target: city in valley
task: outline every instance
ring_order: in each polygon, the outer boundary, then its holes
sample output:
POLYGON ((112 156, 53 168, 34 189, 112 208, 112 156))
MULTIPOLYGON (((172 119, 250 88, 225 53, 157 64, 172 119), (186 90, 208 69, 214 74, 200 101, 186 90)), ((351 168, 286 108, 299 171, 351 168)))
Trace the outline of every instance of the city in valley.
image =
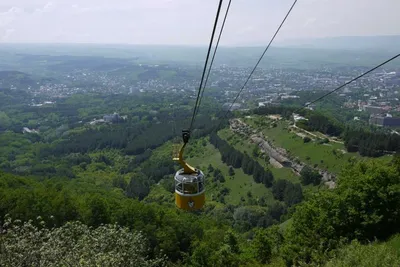
MULTIPOLYGON (((119 58, 88 56, 82 57, 73 55, 69 56, 24 54, 8 58, 10 65, 5 64, 0 70, 0 88, 6 88, 22 90, 30 95, 30 106, 54 105, 60 99, 76 94, 96 94, 107 95, 120 94, 129 96, 138 94, 167 95, 182 99, 195 99, 201 69, 199 63, 175 60, 171 56, 171 62, 161 62, 156 64, 139 56, 134 58, 119 58), (14 65, 21 66, 13 69, 14 65)), ((204 95, 215 100, 225 108, 231 107, 232 110, 246 110, 256 107, 285 104, 306 105, 317 96, 337 87, 365 71, 373 61, 368 57, 377 58, 377 55, 369 56, 360 64, 352 58, 360 59, 356 51, 339 63, 331 64, 321 59, 308 60, 304 57, 296 56, 297 64, 281 63, 277 64, 269 63, 267 59, 256 71, 242 92, 238 101, 231 105, 251 70, 249 66, 235 61, 233 65, 224 63, 231 58, 217 60, 211 72, 204 95), (312 61, 306 64, 302 60, 312 61)), ((380 126, 391 127, 400 127, 400 104, 399 100, 400 86, 400 64, 393 64, 379 69, 349 85, 328 98, 336 108, 354 111, 354 120, 366 120, 365 116, 357 116, 357 112, 370 115, 367 122, 380 126)), ((321 52, 316 50, 315 55, 307 51, 316 58, 321 52)), ((301 49, 291 49, 301 55, 301 49)), ((8 53, 8 48, 3 47, 1 51, 8 53)), ((260 51, 253 47, 253 53, 256 54, 260 51)), ((311 109, 316 105, 311 105, 307 107, 311 109)), ((250 59, 245 59, 247 65, 250 59)))

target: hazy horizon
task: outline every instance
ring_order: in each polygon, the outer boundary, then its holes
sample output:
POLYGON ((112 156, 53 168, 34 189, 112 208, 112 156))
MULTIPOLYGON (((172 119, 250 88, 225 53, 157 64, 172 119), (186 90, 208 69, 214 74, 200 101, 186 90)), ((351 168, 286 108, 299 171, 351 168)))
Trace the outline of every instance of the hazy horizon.
MULTIPOLYGON (((55 0, 3 0, 0 4, 0 43, 81 44, 161 45, 184 46, 203 46, 208 44, 218 1, 208 0, 116 0, 111 2, 106 0, 83 0, 79 1, 55 0)), ((276 39, 276 44, 294 39, 309 39, 329 37, 400 35, 400 19, 397 15, 397 10, 400 10, 400 1, 394 0, 371 1, 367 3, 361 0, 299 0, 292 13, 276 39)), ((292 3, 292 0, 233 0, 224 33, 221 40, 221 47, 263 46, 268 42, 292 3)), ((221 23, 228 1, 225 0, 221 15, 221 23)))
MULTIPOLYGON (((0 42, 0 45, 9 45, 13 44, 18 45, 74 45, 80 45, 119 46, 153 46, 176 47, 191 47, 195 48, 200 47, 207 47, 209 44, 169 44, 159 43, 155 44, 137 43, 112 43, 80 42, 28 42, 14 42, 11 41, 7 42, 0 42)), ((352 35, 346 36, 333 36, 329 37, 309 38, 294 38, 286 39, 283 41, 273 43, 270 47, 285 48, 285 44, 289 44, 300 40, 306 42, 337 39, 338 40, 344 38, 385 38, 396 37, 400 39, 400 34, 392 35, 364 35, 356 36, 352 35)), ((220 44, 219 47, 230 48, 248 48, 265 47, 266 43, 262 44, 220 44)))

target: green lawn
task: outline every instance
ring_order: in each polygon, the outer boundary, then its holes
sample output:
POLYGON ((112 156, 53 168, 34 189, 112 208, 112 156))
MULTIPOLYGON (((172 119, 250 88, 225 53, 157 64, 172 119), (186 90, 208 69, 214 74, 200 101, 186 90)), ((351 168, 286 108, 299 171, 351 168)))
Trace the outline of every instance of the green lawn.
POLYGON ((398 250, 399 255, 400 253, 400 234, 395 234, 397 235, 392 236, 387 243, 389 245, 397 250, 398 250))
MULTIPOLYGON (((245 152, 249 155, 254 158, 253 153, 254 148, 257 147, 255 144, 251 144, 248 139, 247 141, 242 137, 234 133, 229 129, 224 129, 220 131, 219 130, 218 134, 221 138, 225 140, 237 150, 243 153, 245 152)), ((263 158, 257 157, 257 161, 263 166, 270 169, 274 176, 275 180, 284 179, 288 180, 294 183, 300 183, 299 177, 294 174, 291 169, 285 168, 276 168, 267 163, 263 158)))
POLYGON ((345 147, 341 144, 331 142, 327 144, 319 144, 315 142, 304 143, 303 139, 288 130, 288 122, 283 121, 277 122, 277 127, 273 128, 266 126, 257 126, 255 121, 268 121, 267 118, 259 116, 255 116, 251 119, 246 119, 246 122, 263 132, 263 134, 277 146, 280 147, 285 148, 292 157, 298 157, 301 161, 310 165, 325 169, 331 172, 338 174, 351 158, 362 159, 357 153, 349 153, 345 152, 345 147))
POLYGON ((296 175, 295 175, 291 169, 287 168, 277 168, 271 167, 270 169, 273 175, 275 180, 285 179, 290 181, 293 183, 300 183, 300 178, 296 175))
POLYGON ((235 175, 231 178, 228 174, 229 167, 221 161, 221 155, 217 149, 212 145, 208 143, 202 153, 188 159, 189 163, 202 169, 206 176, 206 188, 207 190, 206 195, 207 199, 212 199, 212 195, 217 193, 219 189, 219 186, 224 186, 230 189, 230 193, 225 198, 226 204, 240 204, 242 195, 247 200, 247 193, 250 191, 254 199, 264 196, 268 204, 274 201, 271 191, 263 185, 255 183, 252 176, 243 173, 242 169, 234 169, 235 175), (220 169, 226 180, 225 182, 220 184, 212 182, 212 175, 207 175, 207 170, 209 163, 215 168, 220 169))
MULTIPOLYGON (((253 181, 253 177, 243 173, 242 169, 234 169, 235 173, 234 177, 230 177, 228 173, 229 167, 221 161, 221 155, 217 149, 207 141, 205 146, 202 145, 204 139, 200 139, 198 140, 194 140, 190 143, 185 151, 184 158, 191 165, 197 167, 204 172, 206 181, 205 185, 206 189, 206 198, 208 203, 218 201, 216 196, 221 189, 225 187, 229 188, 229 193, 225 197, 225 203, 236 205, 240 204, 247 205, 248 198, 247 193, 251 192, 253 200, 263 196, 268 204, 274 201, 271 190, 267 188, 262 184, 258 184, 253 181), (213 182, 213 174, 208 174, 208 167, 210 164, 215 168, 220 169, 225 178, 225 183, 213 182), (245 204, 240 200, 243 196, 245 200, 245 204)), ((157 202, 164 201, 170 203, 172 194, 167 191, 160 185, 154 185, 151 190, 150 195, 146 198, 149 200, 153 200, 157 202)), ((172 142, 168 142, 154 150, 151 157, 153 160, 162 157, 167 157, 171 155, 171 161, 172 159, 172 142)))

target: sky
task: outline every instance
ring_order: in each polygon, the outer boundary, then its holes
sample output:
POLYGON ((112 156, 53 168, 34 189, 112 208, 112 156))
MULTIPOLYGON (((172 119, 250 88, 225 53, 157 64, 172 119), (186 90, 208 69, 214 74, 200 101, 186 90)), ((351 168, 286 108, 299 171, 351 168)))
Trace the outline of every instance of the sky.
MULTIPOLYGON (((50 0, 0 0, 0 43, 97 43, 183 45, 208 45, 219 0, 50 0)), ((386 35, 400 35, 400 17, 397 13, 400 9, 400 0, 299 0, 296 6, 276 39, 277 43, 288 40, 341 36, 386 35)), ((222 46, 266 45, 293 2, 292 0, 233 0, 221 41, 222 46)), ((222 20, 228 0, 225 0, 221 14, 222 20)))

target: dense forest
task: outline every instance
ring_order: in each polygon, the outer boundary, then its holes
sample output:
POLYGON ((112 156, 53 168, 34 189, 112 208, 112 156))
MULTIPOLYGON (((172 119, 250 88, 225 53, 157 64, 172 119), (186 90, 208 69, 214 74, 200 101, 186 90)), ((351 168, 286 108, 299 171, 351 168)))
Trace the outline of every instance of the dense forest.
MULTIPOLYGON (((123 266, 127 260, 136 261, 147 259, 156 264, 162 255, 167 255, 168 261, 193 266, 224 266, 253 265, 258 263, 281 262, 282 266, 305 263, 323 264, 353 240, 366 244, 372 240, 383 240, 400 231, 398 214, 400 205, 399 179, 400 175, 400 157, 395 157, 392 163, 384 165, 379 162, 363 162, 352 165, 344 170, 335 190, 323 190, 311 195, 295 209, 291 217, 291 223, 284 228, 274 227, 260 227, 250 228, 252 242, 245 241, 243 234, 249 230, 206 215, 185 213, 175 209, 156 204, 144 203, 134 199, 127 198, 116 189, 104 189, 88 184, 53 178, 40 181, 33 177, 20 177, 9 174, 1 173, 0 216, 25 221, 31 220, 29 224, 22 224, 18 221, 5 220, 2 227, 3 233, 0 238, 2 259, 7 267, 18 262, 33 265, 43 260, 78 260, 95 261, 93 257, 75 255, 75 258, 68 258, 49 247, 63 236, 68 238, 75 231, 75 237, 65 244, 77 248, 79 242, 89 251, 93 245, 90 241, 98 230, 102 235, 96 242, 107 239, 123 244, 118 253, 114 253, 115 245, 97 247, 94 252, 105 256, 97 260, 107 262, 116 262, 117 266, 123 266), (132 257, 119 259, 118 255, 132 250, 129 239, 146 238, 147 248, 136 247, 132 257), (25 246, 18 251, 24 255, 18 258, 12 257, 16 240, 25 246), (32 255, 28 249, 33 246, 44 248, 32 255), (115 223, 125 228, 115 228, 101 225, 115 223), (64 225, 67 221, 81 221, 84 225, 75 223, 64 225), (134 233, 141 232, 144 236, 139 236, 134 233), (122 233, 134 231, 132 235, 122 233), (35 235, 26 236, 34 231, 35 235), (86 229, 86 225, 94 227, 86 229)), ((285 199, 284 191, 287 184, 275 185, 274 191, 277 198, 285 199)), ((399 261, 399 255, 390 254, 393 261, 399 261)), ((132 241, 135 245, 140 241, 132 241)))
MULTIPOLYGON (((400 195, 400 156, 394 155, 390 163, 379 160, 350 161, 339 176, 336 189, 330 190, 320 185, 321 177, 312 167, 304 167, 299 177, 292 180, 276 176, 267 161, 252 154, 239 151, 220 136, 220 128, 227 127, 218 118, 218 104, 209 99, 203 103, 208 107, 200 110, 188 148, 185 155, 202 166, 207 178, 207 190, 212 191, 202 212, 186 213, 174 207, 173 173, 179 168, 171 159, 171 147, 190 118, 191 101, 177 100, 167 94, 157 98, 149 94, 140 94, 129 97, 118 95, 73 95, 42 106, 32 106, 30 97, 3 89, 2 94, 8 99, 0 109, 0 266, 51 266, 57 264, 72 266, 288 266, 296 265, 347 266, 350 257, 355 265, 376 261, 373 255, 386 255, 382 262, 400 263, 400 257, 396 250, 398 244, 400 195), (237 179, 240 171, 257 191, 266 190, 262 197, 254 197, 250 191, 245 191, 237 202, 228 199, 228 183, 237 179), (125 119, 110 123, 100 121, 105 115, 117 112, 125 119), (207 158, 206 149, 214 151, 218 158, 213 162, 207 158)), ((308 120, 302 127, 351 140, 358 132, 326 114, 303 111, 308 120)), ((256 114, 280 114, 289 119, 295 108, 267 107, 255 110, 256 114)), ((396 140, 389 140, 386 148, 397 145, 396 140)), ((353 144, 361 154, 362 143, 353 144)), ((361 140, 377 137, 365 135, 361 140)))
POLYGON ((400 135, 385 132, 356 127, 347 127, 344 132, 343 135, 345 142, 346 149, 351 152, 355 152, 358 151, 361 155, 373 157, 384 155, 385 153, 396 152, 400 151, 400 135))

